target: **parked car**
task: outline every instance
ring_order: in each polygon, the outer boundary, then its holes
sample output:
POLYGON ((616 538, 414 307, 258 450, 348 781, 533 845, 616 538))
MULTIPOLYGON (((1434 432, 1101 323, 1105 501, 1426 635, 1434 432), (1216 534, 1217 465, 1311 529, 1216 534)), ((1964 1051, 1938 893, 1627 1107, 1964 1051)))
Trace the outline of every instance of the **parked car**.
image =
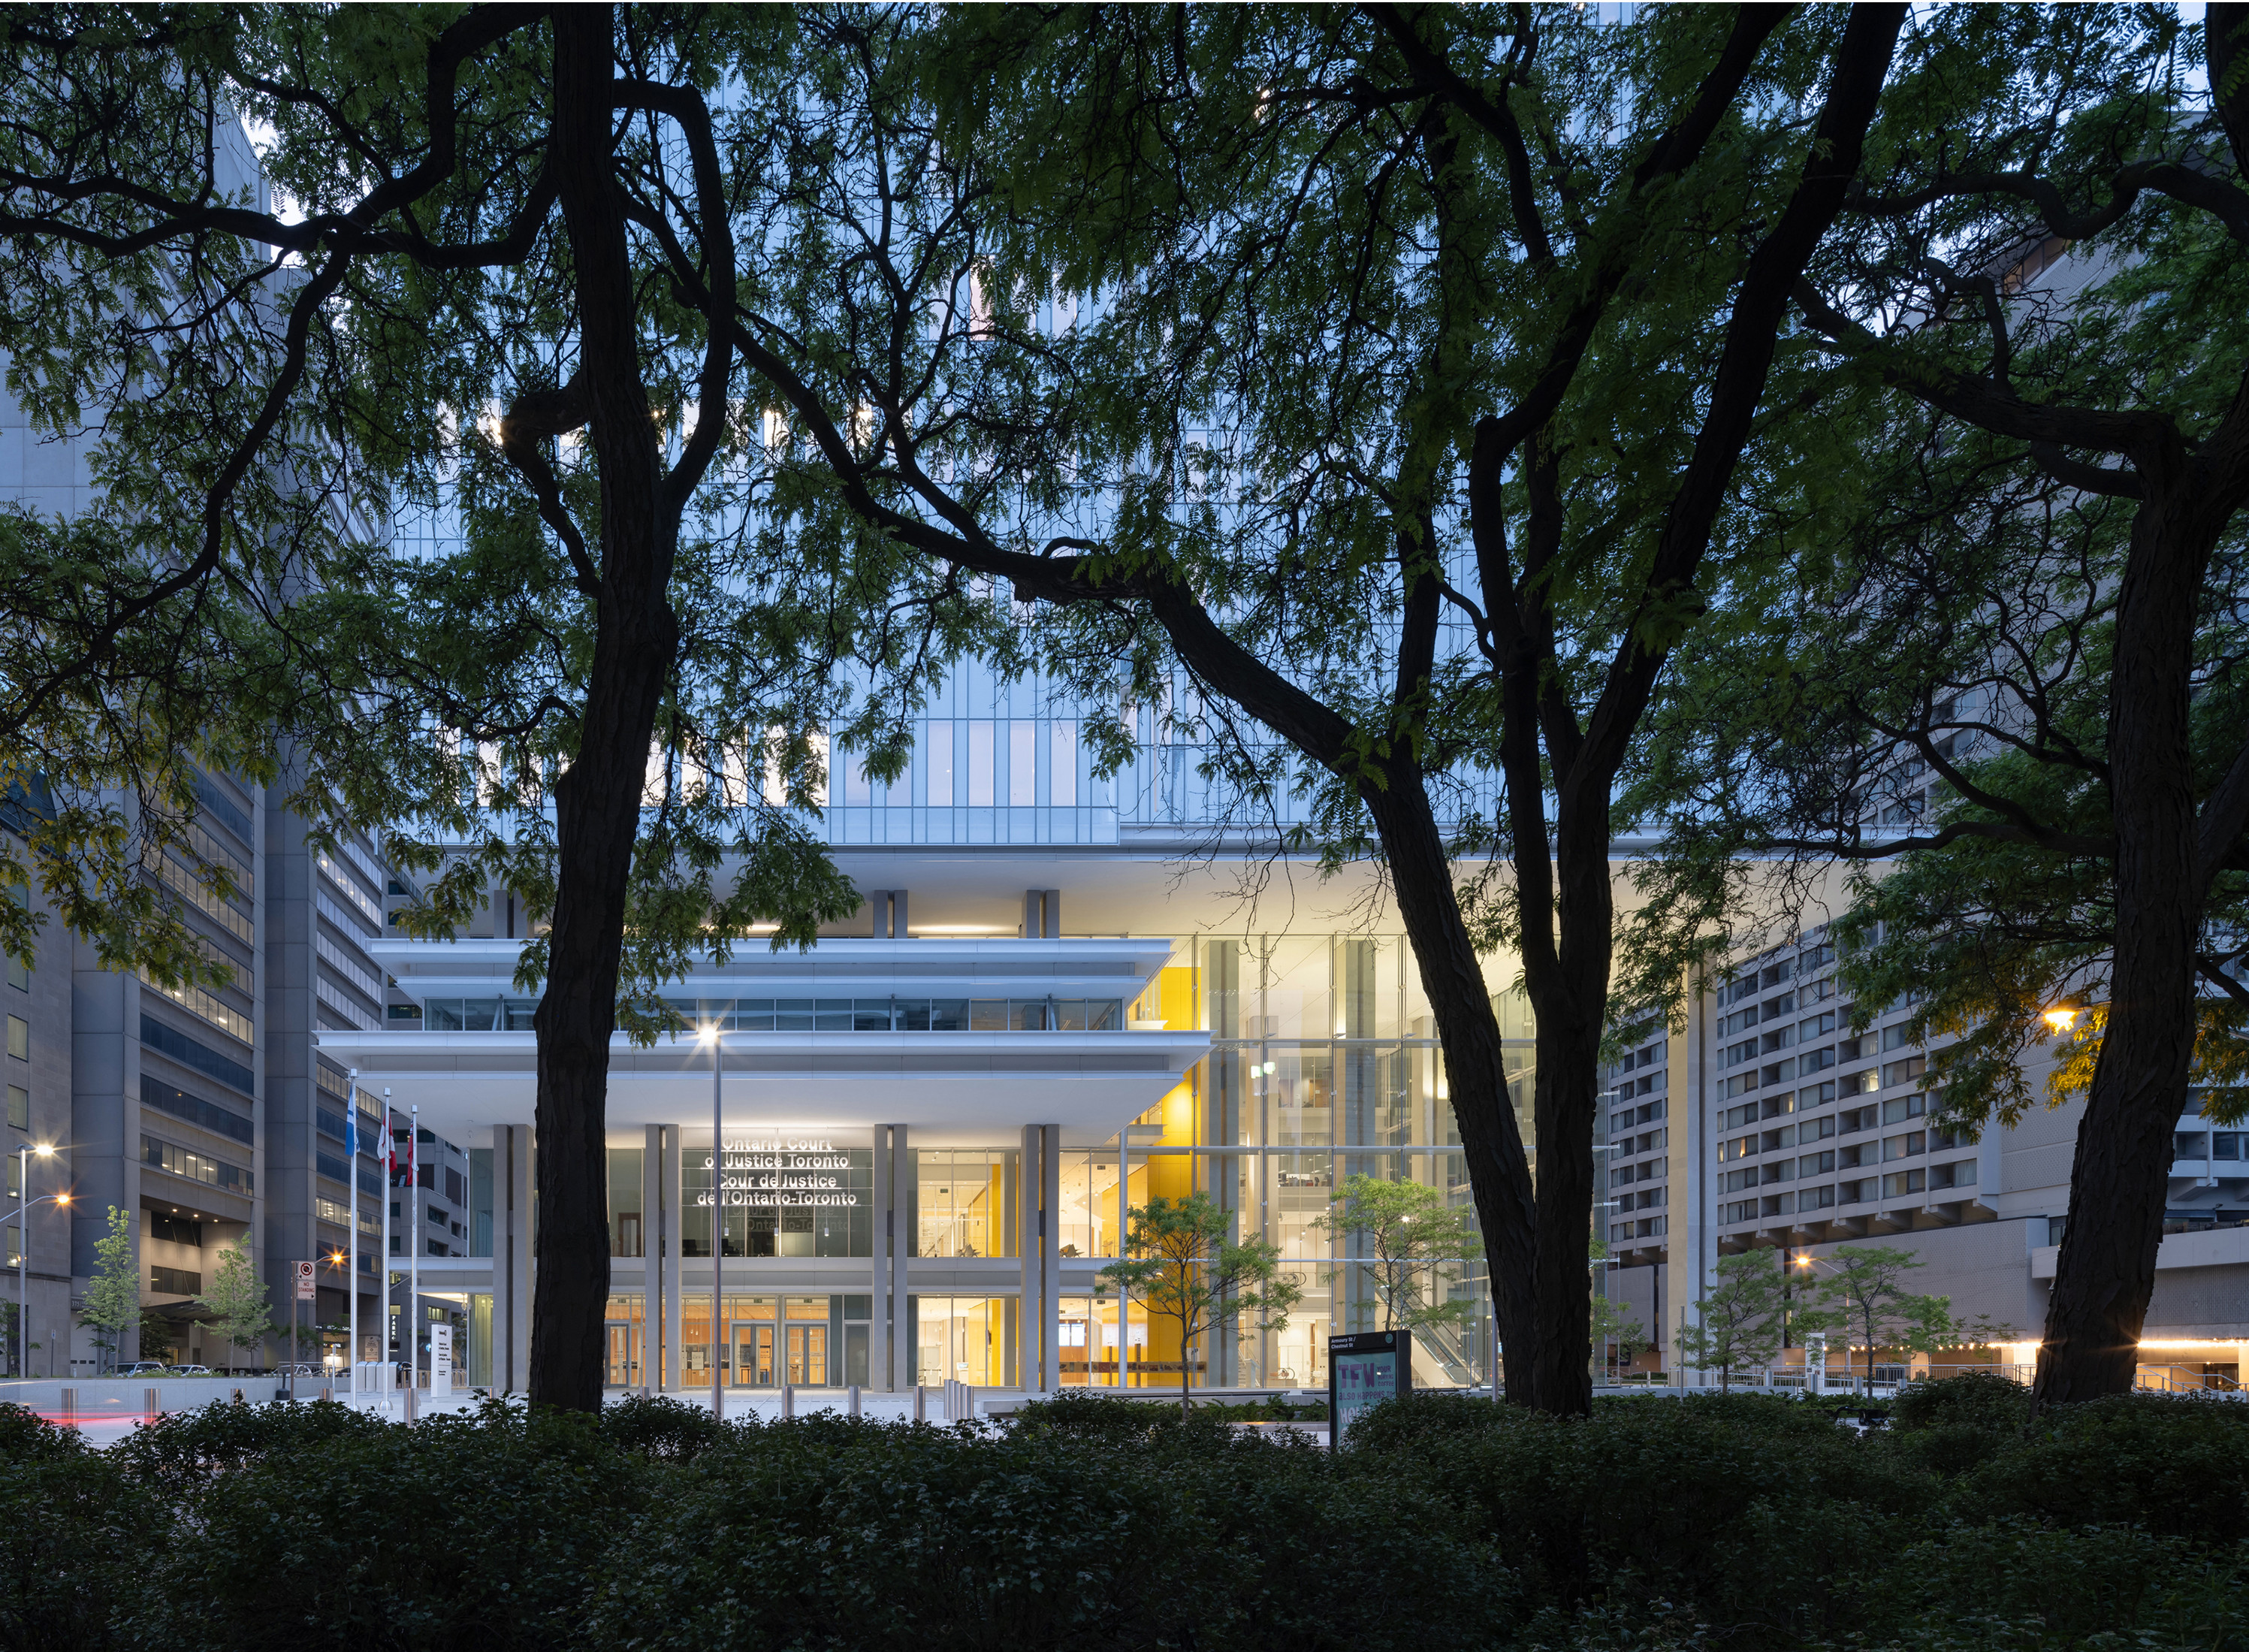
POLYGON ((177 1377, 206 1377, 213 1374, 211 1368, 200 1364, 186 1364, 169 1367, 167 1374, 177 1377))
POLYGON ((142 1360, 135 1363, 122 1373, 126 1376, 160 1375, 176 1373, 179 1368, 169 1366, 161 1361, 142 1360))

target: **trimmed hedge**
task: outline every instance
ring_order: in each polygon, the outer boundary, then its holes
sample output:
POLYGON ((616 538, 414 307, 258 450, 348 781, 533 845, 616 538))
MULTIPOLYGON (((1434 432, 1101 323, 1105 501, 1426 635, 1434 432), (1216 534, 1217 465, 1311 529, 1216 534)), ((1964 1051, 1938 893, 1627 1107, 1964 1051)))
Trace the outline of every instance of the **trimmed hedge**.
POLYGON ((1388 1403, 1357 1424, 1344 1453, 1245 1435, 1210 1415, 1092 1395, 1035 1405, 1006 1433, 841 1420, 722 1423, 677 1402, 636 1400, 593 1419, 500 1406, 404 1428, 331 1406, 218 1406, 157 1421, 105 1453, 13 1408, 0 1411, 0 1647, 257 1652, 268 1649, 1616 1649, 2249 1647, 2241 1566, 2249 1554, 2249 1408, 2135 1396, 2029 1421, 2019 1388, 1969 1377, 1902 1394, 1889 1429, 1860 1437, 1809 1405, 1750 1394, 1605 1401, 1574 1422, 1438 1395, 1388 1403))

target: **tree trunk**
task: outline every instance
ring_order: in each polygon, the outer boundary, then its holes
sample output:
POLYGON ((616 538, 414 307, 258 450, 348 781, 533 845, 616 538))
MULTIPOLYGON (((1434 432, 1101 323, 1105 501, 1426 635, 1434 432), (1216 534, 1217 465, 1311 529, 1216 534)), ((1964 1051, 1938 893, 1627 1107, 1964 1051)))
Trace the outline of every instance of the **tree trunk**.
POLYGON ((576 756, 555 786, 558 875, 545 992, 537 1012, 536 1167, 538 1205, 530 1373, 531 1401, 587 1411, 599 1408, 609 1262, 606 1185, 605 1099, 609 1044, 614 1027, 625 910, 647 761, 658 706, 676 656, 678 628, 666 595, 674 546, 659 506, 660 458, 637 357, 635 298, 610 162, 611 10, 585 6, 554 13, 554 121, 551 155, 575 267, 580 313, 580 380, 588 396, 588 425, 600 470, 602 568, 595 643, 576 756))
POLYGON ((1507 1396, 1515 1404, 1547 1409, 1538 1351, 1549 1339, 1542 1337, 1537 1254, 1538 1207, 1506 1081, 1502 1040, 1488 985, 1461 912, 1449 860, 1420 776, 1402 764, 1393 766, 1388 788, 1363 788, 1363 796, 1378 827, 1400 914, 1437 1027, 1448 1083, 1483 1238, 1504 1364, 1507 1396))
MULTIPOLYGON (((1536 969, 1526 952, 1526 979, 1537 1025, 1536 1088, 1537 1293, 1543 1305, 1538 1408, 1571 1415, 1587 1413, 1592 1397, 1589 1248, 1597 1179, 1592 1141, 1599 1103, 1601 1042, 1606 1023, 1613 935, 1613 903, 1606 796, 1597 812, 1573 811, 1565 788, 1556 830, 1558 947, 1550 966, 1536 969)), ((1544 852, 1544 842, 1517 845, 1517 856, 1544 852)))
POLYGON ((2118 595, 2108 733, 2112 816, 2115 833, 2115 930, 2108 1018, 2076 1143, 2069 1210, 2038 1364, 2033 1403, 2037 1408, 2129 1391, 2135 1378, 2139 1339, 2152 1292, 2177 1121, 2185 1105, 2197 1019, 2195 953, 2205 884, 2199 872, 2189 692, 2200 588, 2214 536, 2197 519, 2206 499, 2199 468, 2148 456, 2138 467, 2149 493, 2136 517, 2129 561, 2118 595))

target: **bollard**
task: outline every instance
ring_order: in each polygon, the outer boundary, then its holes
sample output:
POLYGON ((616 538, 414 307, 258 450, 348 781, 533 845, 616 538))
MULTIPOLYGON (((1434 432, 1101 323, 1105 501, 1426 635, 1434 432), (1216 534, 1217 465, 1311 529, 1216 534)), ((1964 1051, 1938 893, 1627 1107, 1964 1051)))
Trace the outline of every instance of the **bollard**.
POLYGON ((404 1421, 410 1426, 416 1421, 418 1412, 418 1389, 409 1383, 404 1388, 404 1421))
POLYGON ((75 1387, 67 1387, 61 1388, 59 1407, 63 1426, 76 1427, 77 1400, 78 1392, 75 1387))
POLYGON ((795 1416, 794 1385, 785 1380, 781 1387, 781 1416, 784 1419, 792 1419, 795 1416))
POLYGON ((926 1421, 925 1401, 927 1391, 918 1382, 913 1390, 912 1418, 915 1422, 918 1423, 926 1421))
POLYGON ((144 1408, 148 1421, 152 1423, 162 1415, 159 1390, 152 1386, 144 1390, 144 1408))
POLYGON ((847 1404, 846 1414, 848 1417, 856 1419, 862 1415, 861 1387, 854 1383, 847 1387, 847 1404))

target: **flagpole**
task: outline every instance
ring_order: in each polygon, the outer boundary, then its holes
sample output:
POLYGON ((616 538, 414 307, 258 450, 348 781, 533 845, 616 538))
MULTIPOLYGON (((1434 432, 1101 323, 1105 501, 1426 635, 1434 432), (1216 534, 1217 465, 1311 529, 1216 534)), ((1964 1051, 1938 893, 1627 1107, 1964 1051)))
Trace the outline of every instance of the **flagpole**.
MULTIPOLYGON (((389 1194, 395 1189, 395 1145, 390 1104, 391 1090, 386 1086, 382 1092, 382 1152, 380 1158, 383 1167, 382 1231, 379 1270, 382 1284, 379 1302, 381 1363, 390 1363, 390 1332, 391 1285, 388 1259, 391 1249, 390 1211, 393 1202, 389 1194)), ((387 1414, 389 1401, 386 1393, 385 1409, 387 1414)))
POLYGON ((408 1217, 408 1236, 406 1242, 409 1261, 409 1298, 406 1316, 409 1325, 408 1351, 410 1362, 409 1387, 418 1390, 420 1384, 419 1337, 421 1333, 418 1275, 422 1227, 418 1197, 418 1099, 409 1105, 409 1148, 408 1166, 409 1178, 405 1207, 408 1217))
POLYGON ((357 1283, 359 1189, 357 1177, 358 1135, 357 1068, 347 1069, 346 1134, 346 1160, 348 1175, 348 1226, 347 1289, 348 1306, 347 1323, 347 1374, 349 1391, 355 1395, 359 1387, 356 1375, 359 1349, 359 1321, 357 1283))

